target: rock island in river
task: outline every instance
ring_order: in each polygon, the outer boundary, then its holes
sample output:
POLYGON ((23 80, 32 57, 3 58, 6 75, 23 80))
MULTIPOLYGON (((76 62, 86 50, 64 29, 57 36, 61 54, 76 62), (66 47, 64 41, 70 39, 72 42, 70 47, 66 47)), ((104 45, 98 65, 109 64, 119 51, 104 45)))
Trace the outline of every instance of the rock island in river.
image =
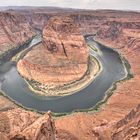
POLYGON ((61 95, 75 92, 75 91, 79 90, 87 85, 92 81, 94 76, 96 75, 99 70, 99 66, 96 60, 90 58, 88 45, 87 47, 85 40, 80 31, 77 25, 71 18, 67 17, 54 17, 49 20, 47 24, 43 30, 43 38, 41 43, 36 46, 29 52, 27 54, 23 59, 19 61, 17 66, 19 71, 22 76, 26 78, 35 90, 39 88, 40 93, 47 93, 46 95, 61 95), (95 68, 94 70, 93 65, 95 68))

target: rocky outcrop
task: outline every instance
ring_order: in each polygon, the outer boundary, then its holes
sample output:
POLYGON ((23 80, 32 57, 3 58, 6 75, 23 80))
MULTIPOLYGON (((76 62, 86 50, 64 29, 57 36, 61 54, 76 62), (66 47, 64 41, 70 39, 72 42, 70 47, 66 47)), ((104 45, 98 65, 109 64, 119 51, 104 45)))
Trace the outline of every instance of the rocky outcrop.
POLYGON ((25 111, 21 109, 13 109, 13 110, 2 112, 0 112, 0 138, 3 140, 41 140, 55 140, 55 133, 56 135, 55 126, 53 120, 51 119, 51 115, 50 113, 46 113, 48 114, 42 116, 38 115, 35 113, 27 111, 25 111))
POLYGON ((23 44, 33 37, 35 34, 35 33, 32 28, 29 24, 29 23, 23 15, 16 14, 12 14, 7 12, 0 12, 0 55, 4 54, 5 52, 17 47, 23 44))
POLYGON ((73 82, 82 78, 87 71, 88 67, 89 57, 89 51, 84 39, 82 35, 81 35, 77 25, 75 24, 74 23, 72 19, 68 18, 59 17, 55 17, 51 19, 50 19, 48 23, 45 27, 43 31, 43 39, 42 43, 37 46, 27 54, 24 58, 25 59, 20 60, 18 64, 18 69, 21 74, 25 77, 29 79, 32 79, 40 83, 46 84, 51 87, 63 86, 64 84, 68 84, 73 82))
POLYGON ((11 137, 15 135, 15 134, 20 132, 33 123, 39 116, 36 114, 31 112, 25 111, 21 109, 13 109, 13 110, 1 112, 0 115, 0 132, 6 135, 8 134, 8 137, 11 137))
POLYGON ((140 105, 139 105, 131 111, 124 117, 120 120, 116 121, 112 120, 111 121, 103 120, 97 120, 96 116, 90 115, 86 115, 82 118, 80 113, 75 116, 71 116, 72 119, 70 120, 66 118, 67 122, 68 123, 64 122, 65 118, 61 118, 54 120, 52 120, 50 111, 44 115, 39 115, 35 113, 28 111, 24 111, 21 109, 15 109, 8 111, 0 112, 0 138, 3 140, 57 140, 80 140, 78 139, 85 140, 91 140, 89 139, 98 140, 120 140, 118 139, 127 140, 138 140, 140 137, 140 105), (68 131, 70 127, 71 127, 73 131, 68 131), (88 122, 89 120, 89 124, 85 123, 86 122, 88 122), (57 125, 61 122, 61 125, 57 125), (75 119, 77 120, 75 123, 75 119), (79 128, 77 126, 78 124, 79 128), (66 128, 68 129, 63 129, 66 128), (76 135, 73 134, 75 133, 76 135))
POLYGON ((94 132, 96 139, 105 140, 120 140, 118 139, 127 140, 138 140, 140 137, 140 104, 127 115, 121 120, 117 122, 111 122, 102 124, 102 126, 97 126, 99 127, 94 128, 94 132))
POLYGON ((56 135, 54 123, 52 120, 50 115, 47 114, 43 116, 38 119, 33 123, 22 131, 21 133, 16 135, 12 138, 10 139, 12 140, 16 140, 20 138, 20 139, 31 140, 55 140, 55 133, 56 135))

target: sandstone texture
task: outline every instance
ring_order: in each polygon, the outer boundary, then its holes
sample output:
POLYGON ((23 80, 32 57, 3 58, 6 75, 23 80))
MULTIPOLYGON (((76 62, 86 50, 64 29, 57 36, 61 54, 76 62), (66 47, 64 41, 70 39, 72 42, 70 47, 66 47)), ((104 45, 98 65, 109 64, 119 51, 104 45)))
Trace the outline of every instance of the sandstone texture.
POLYGON ((84 76, 88 69, 89 57, 89 51, 84 39, 79 30, 77 25, 75 24, 74 23, 72 19, 65 17, 53 17, 53 18, 49 20, 47 25, 44 27, 43 32, 43 39, 42 43, 37 46, 26 55, 23 59, 19 61, 18 65, 18 69, 21 74, 22 75, 28 79, 32 79, 40 83, 47 84, 47 85, 52 87, 63 86, 64 84, 68 84, 78 80, 84 76))
POLYGON ((76 116, 72 116, 71 119, 67 118, 67 123, 65 122, 65 118, 60 118, 57 120, 53 120, 51 117, 51 113, 49 112, 46 114, 42 116, 32 112, 21 110, 23 109, 15 109, 4 112, 0 112, 0 138, 3 140, 121 140, 119 139, 126 140, 139 140, 140 132, 140 103, 137 107, 132 110, 125 116, 120 120, 118 121, 111 120, 111 121, 104 120, 100 121, 96 119, 93 115, 86 115, 82 118, 80 114, 76 114, 76 116), (58 126, 58 123, 61 119, 61 125, 59 124, 58 126), (71 128, 71 131, 68 130, 71 128), (85 121, 87 122, 89 123, 85 123, 85 121), (77 122, 74 121, 77 120, 77 122))
POLYGON ((54 123, 52 119, 51 120, 51 115, 52 114, 48 113, 42 116, 38 115, 35 113, 23 110, 18 108, 18 109, 9 110, 9 111, 0 112, 0 136, 1 140, 55 140, 56 135, 54 123))
POLYGON ((15 14, 16 13, 12 14, 7 12, 0 12, 0 55, 4 54, 4 53, 17 47, 23 44, 33 37, 35 34, 32 27, 29 24, 29 23, 23 15, 15 14))
MULTIPOLYGON (((133 74, 133 78, 121 82, 117 84, 117 88, 112 95, 108 100, 106 104, 102 105, 98 112, 80 113, 76 113, 55 119, 55 130, 53 134, 56 132, 56 139, 59 140, 139 140, 140 138, 140 89, 139 91, 140 83, 140 66, 139 68, 140 60, 140 55, 139 51, 140 43, 140 13, 134 12, 110 11, 103 11, 85 11, 66 13, 73 18, 78 24, 82 33, 87 34, 97 33, 96 41, 97 40, 102 43, 115 49, 120 53, 127 59, 131 66, 131 70, 133 74)), ((10 110, 12 111, 1 112, 2 117, 0 117, 2 121, 0 128, 0 138, 3 140, 13 138, 18 139, 18 137, 25 137, 30 138, 34 134, 34 130, 29 132, 29 129, 24 127, 24 134, 22 130, 21 130, 23 122, 16 129, 17 125, 12 129, 12 125, 8 125, 11 129, 8 128, 6 123, 9 121, 2 118, 7 118, 6 114, 10 112, 14 112, 14 110, 10 110), (14 135, 18 136, 13 136, 13 129, 15 131, 14 135), (11 135, 12 133, 12 137, 9 137, 11 135)), ((29 125, 30 131, 34 127, 36 128, 36 121, 34 126, 32 122, 35 120, 39 120, 39 123, 42 116, 34 115, 36 116, 30 118, 28 122, 24 121, 24 126, 29 125)), ((40 16, 36 16, 37 20, 41 19, 41 23, 40 27, 46 25, 43 22, 45 16, 51 17, 46 13, 43 17, 40 12, 40 16)), ((41 47, 42 48, 46 48, 45 41, 41 47)), ((31 114, 34 116, 31 112, 27 111, 26 110, 27 114, 31 114)), ((39 49, 38 52, 45 50, 39 49)), ((24 113, 24 109, 19 109, 23 111, 24 113)), ((15 115, 19 117, 22 115, 15 115)), ((35 23, 37 21, 31 21, 35 23)), ((32 50, 37 49, 37 47, 32 50)), ((33 69, 35 67, 32 65, 33 69)), ((37 54, 40 55, 40 53, 37 54)))
POLYGON ((119 139, 126 140, 138 140, 140 137, 140 104, 127 115, 121 120, 116 123, 114 122, 108 122, 110 123, 105 122, 101 125, 93 129, 95 130, 93 131, 96 138, 96 139, 111 140, 121 140, 119 139))

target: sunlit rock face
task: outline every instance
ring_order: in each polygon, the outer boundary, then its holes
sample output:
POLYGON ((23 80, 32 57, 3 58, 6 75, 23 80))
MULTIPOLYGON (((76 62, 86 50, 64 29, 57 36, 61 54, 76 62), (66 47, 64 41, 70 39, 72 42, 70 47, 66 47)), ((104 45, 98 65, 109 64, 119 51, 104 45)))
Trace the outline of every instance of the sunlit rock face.
POLYGON ((0 112, 0 139, 3 140, 55 140, 55 136, 56 134, 54 122, 51 117, 51 113, 49 112, 42 116, 37 114, 37 113, 32 112, 23 110, 21 109, 12 109, 12 110, 0 112))
POLYGON ((29 23, 23 15, 19 15, 18 13, 13 13, 13 14, 6 12, 0 12, 0 55, 1 55, 10 50, 18 46, 23 44, 33 37, 35 34, 35 33, 32 28, 29 24, 29 23))
POLYGON ((24 59, 19 62, 18 65, 19 72, 25 77, 29 79, 33 79, 38 82, 46 84, 50 86, 62 86, 65 84, 67 84, 80 79, 81 78, 82 78, 87 71, 88 67, 89 55, 89 51, 84 39, 79 30, 78 27, 71 18, 65 17, 52 17, 48 22, 46 26, 44 27, 43 32, 43 39, 42 44, 40 44, 30 51, 24 58, 24 59))
POLYGON ((117 122, 111 122, 107 123, 107 122, 93 129, 95 130, 93 131, 95 135, 96 139, 107 140, 117 140, 121 139, 125 140, 130 139, 135 140, 139 139, 140 133, 140 104, 128 114, 121 120, 117 122))

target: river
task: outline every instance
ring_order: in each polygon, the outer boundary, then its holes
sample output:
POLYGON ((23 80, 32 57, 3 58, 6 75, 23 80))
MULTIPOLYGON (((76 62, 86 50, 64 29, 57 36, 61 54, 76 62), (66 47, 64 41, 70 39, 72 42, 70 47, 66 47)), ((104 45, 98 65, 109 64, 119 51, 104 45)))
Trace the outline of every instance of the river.
MULTIPOLYGON (((104 46, 94 41, 92 36, 88 36, 86 39, 87 44, 97 46, 95 47, 99 50, 97 51, 93 51, 95 50, 90 49, 90 54, 95 57, 100 62, 102 69, 98 76, 94 79, 92 83, 84 89, 76 93, 71 95, 54 97, 40 96, 31 91, 24 79, 21 77, 17 70, 16 63, 11 61, 7 61, 2 65, 0 65, 0 87, 3 92, 7 97, 26 108, 29 108, 34 110, 41 111, 45 112, 49 110, 56 113, 66 113, 71 112, 76 110, 87 109, 94 107, 96 104, 103 100, 106 95, 108 90, 112 87, 113 83, 114 83, 126 77, 126 70, 121 59, 120 58, 119 54, 111 49, 104 46)), ((28 47, 32 47, 40 41, 37 37, 32 40, 32 41, 28 47)))

